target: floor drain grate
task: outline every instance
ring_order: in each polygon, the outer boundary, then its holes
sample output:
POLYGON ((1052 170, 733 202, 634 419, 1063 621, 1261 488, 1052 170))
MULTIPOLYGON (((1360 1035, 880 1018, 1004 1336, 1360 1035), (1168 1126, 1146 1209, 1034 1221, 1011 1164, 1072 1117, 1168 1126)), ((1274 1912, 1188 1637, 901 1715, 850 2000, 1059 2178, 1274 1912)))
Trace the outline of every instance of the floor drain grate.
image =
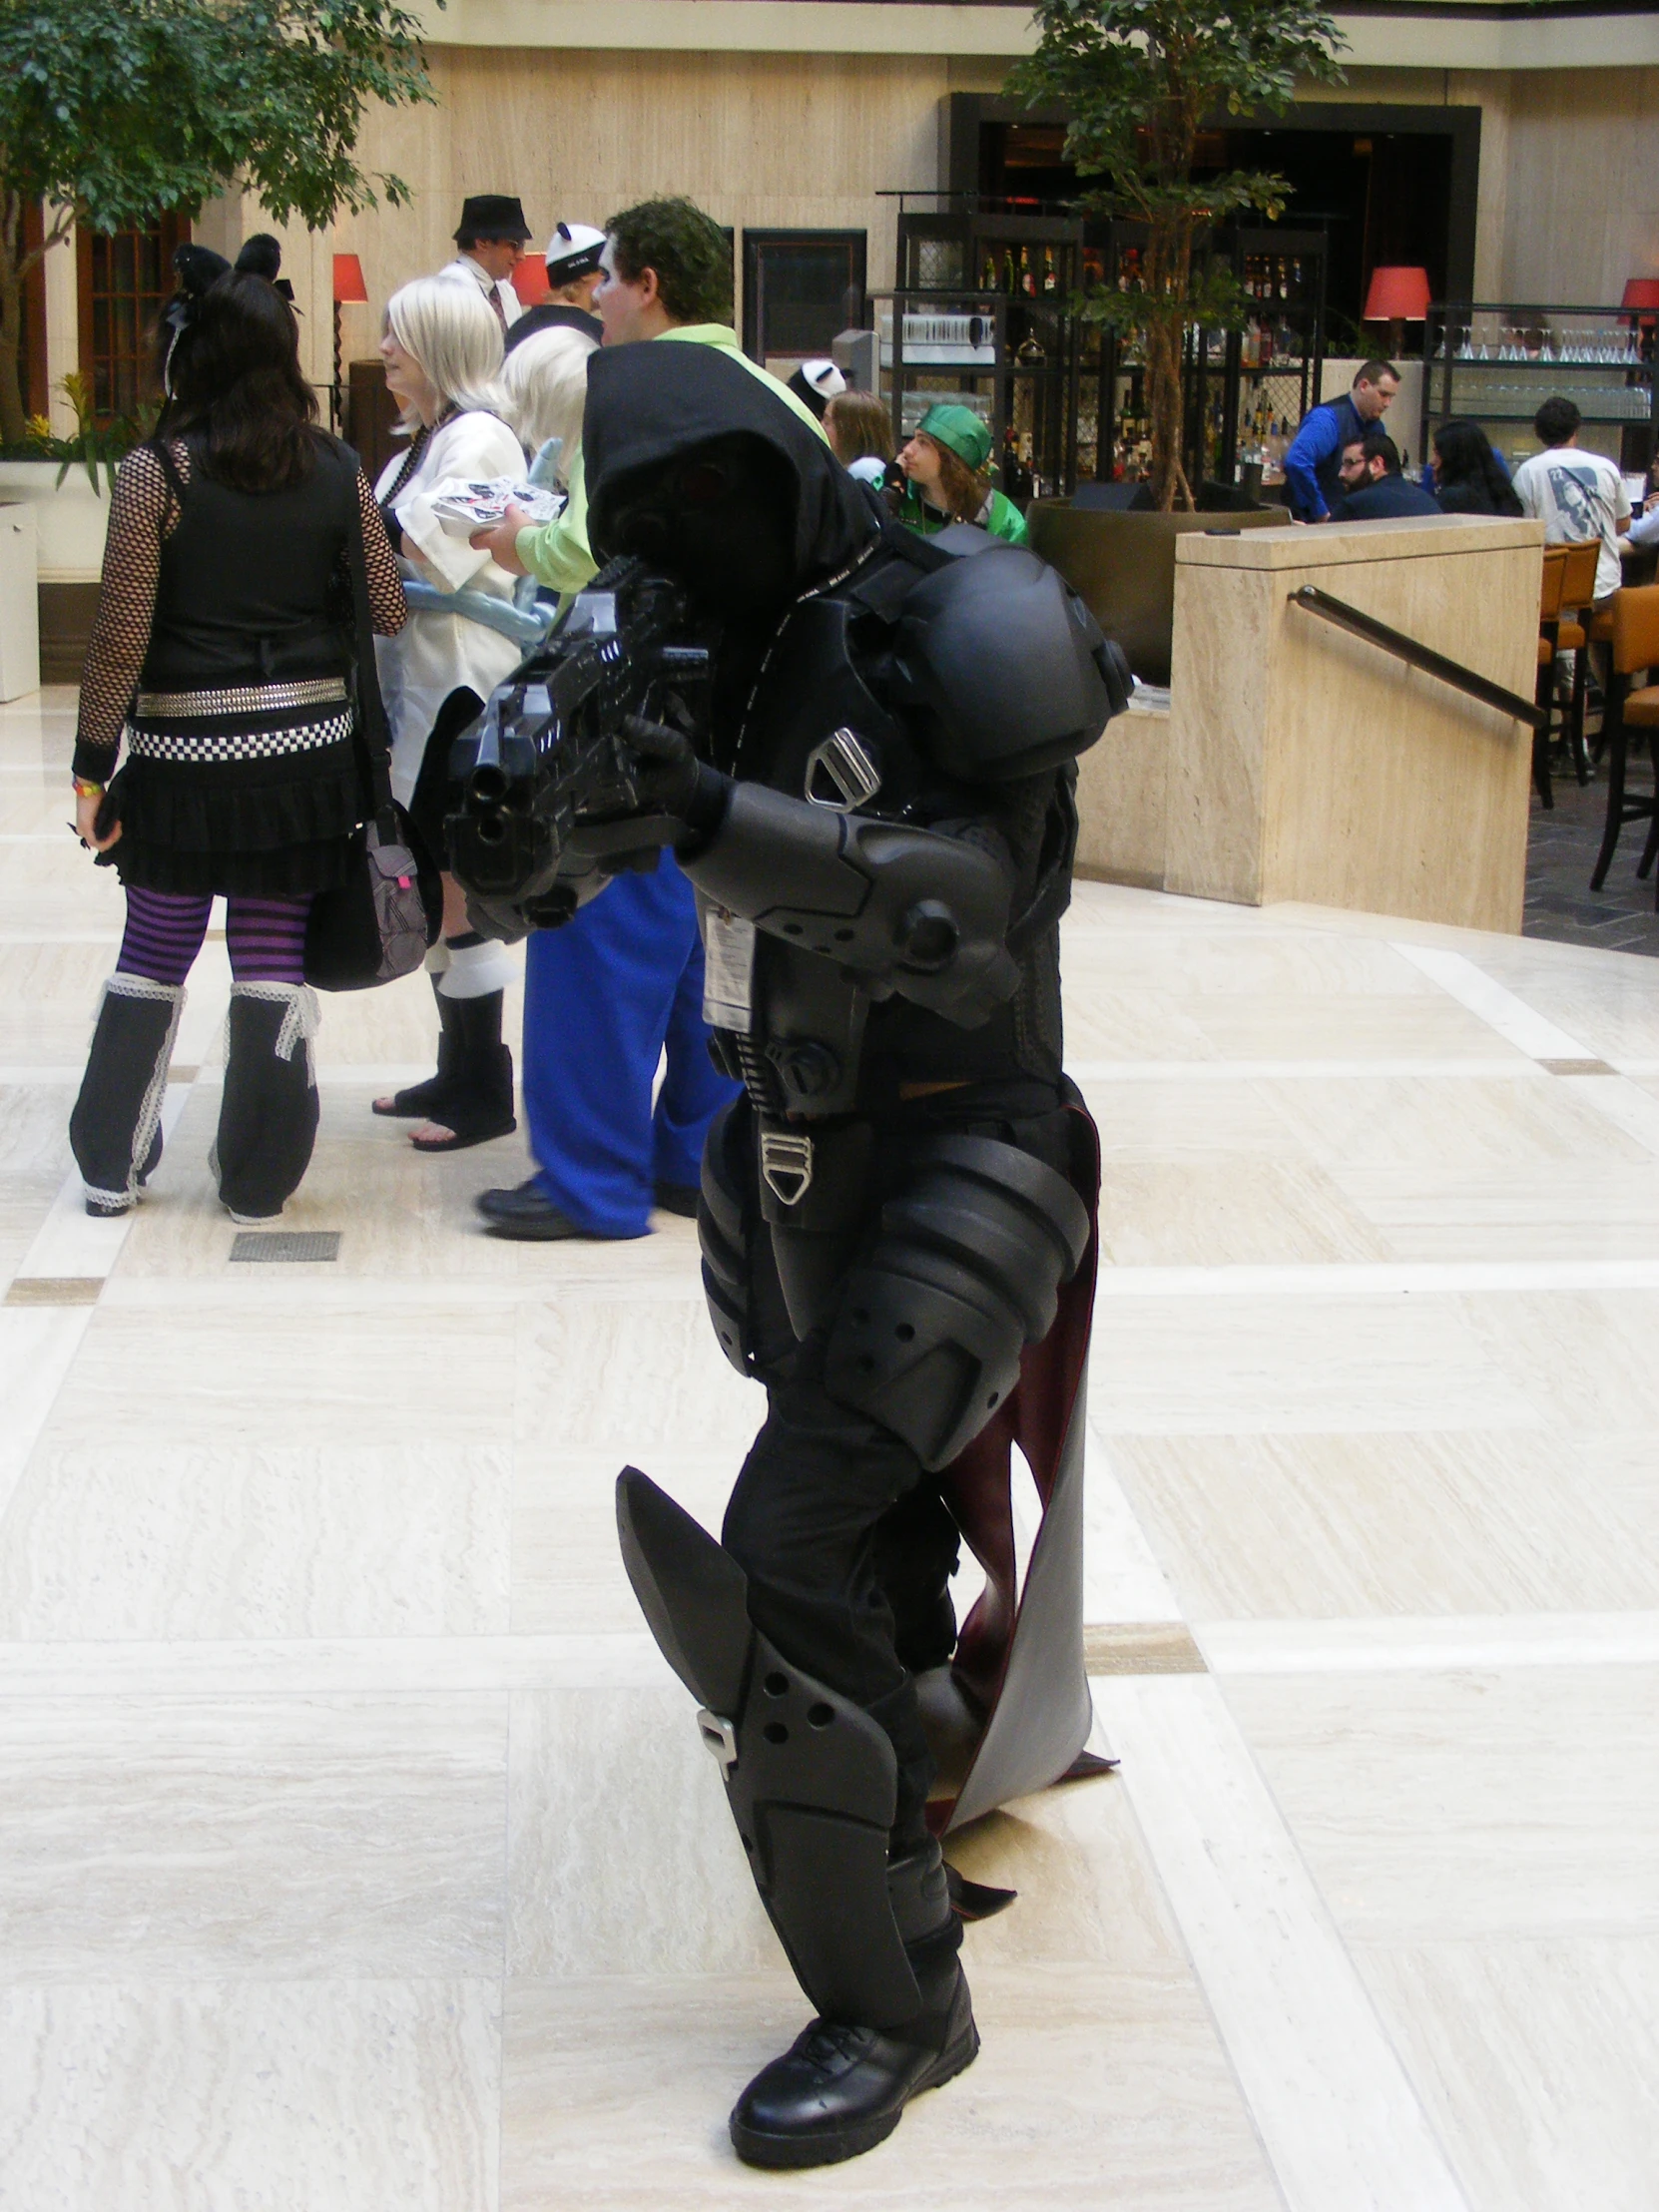
POLYGON ((311 1232, 239 1232, 234 1238, 230 1256, 231 1262, 332 1262, 337 1260, 342 1233, 335 1231, 311 1232))

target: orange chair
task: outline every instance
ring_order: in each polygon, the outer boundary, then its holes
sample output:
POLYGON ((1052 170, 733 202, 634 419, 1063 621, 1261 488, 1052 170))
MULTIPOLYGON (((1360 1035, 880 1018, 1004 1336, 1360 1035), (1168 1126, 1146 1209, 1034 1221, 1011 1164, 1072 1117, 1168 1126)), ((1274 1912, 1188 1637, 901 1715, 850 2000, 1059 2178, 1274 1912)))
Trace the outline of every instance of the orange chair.
MULTIPOLYGON (((1538 671, 1534 701, 1546 714, 1550 712, 1551 680, 1566 572, 1566 549, 1561 546, 1546 546, 1543 551, 1540 597, 1540 634, 1538 644, 1538 671)), ((1554 804, 1548 761, 1548 724, 1534 732, 1532 756, 1532 777, 1543 810, 1553 812, 1554 804)))
POLYGON ((1590 781, 1590 767, 1584 731, 1588 673, 1588 646, 1601 548, 1599 540, 1569 541, 1560 550, 1566 555, 1561 600, 1561 617, 1554 640, 1557 653, 1572 651, 1575 657, 1570 708, 1566 719, 1565 732, 1577 782, 1581 788, 1590 781))
POLYGON ((1609 602, 1612 668, 1606 720, 1608 772, 1608 806, 1603 841, 1589 887, 1601 889, 1625 823, 1646 819, 1652 826, 1637 873, 1645 878, 1659 851, 1659 684, 1632 685, 1632 678, 1651 674, 1659 664, 1659 585, 1621 588, 1609 602), (1654 793, 1633 798, 1625 797, 1627 746, 1631 732, 1646 733, 1654 774, 1654 793))

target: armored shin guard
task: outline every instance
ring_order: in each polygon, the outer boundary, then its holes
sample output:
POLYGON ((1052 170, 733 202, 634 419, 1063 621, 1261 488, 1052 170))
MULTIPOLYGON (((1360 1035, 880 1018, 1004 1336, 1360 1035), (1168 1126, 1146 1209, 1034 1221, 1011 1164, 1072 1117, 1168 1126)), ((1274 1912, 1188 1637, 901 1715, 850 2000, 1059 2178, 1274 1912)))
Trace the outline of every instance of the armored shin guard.
POLYGON ((185 988, 118 971, 106 980, 88 1063, 69 1127, 72 1152, 83 1177, 88 1214, 117 1216, 131 1209, 137 1189, 160 1159, 160 1120, 170 1058, 185 997, 185 988))
POLYGON ((318 1019, 315 997, 308 987, 275 980, 233 984, 228 1020, 226 1077, 213 1160, 222 1201, 239 1222, 276 1219, 303 1176, 312 1154, 319 1114, 311 1047, 318 1019))
POLYGON ((914 2026, 935 2004, 919 1978, 934 1979, 934 1952, 954 1951, 954 1926, 942 1862, 933 1844, 889 1866, 888 1846, 896 1799, 896 1762, 888 1736, 867 1714, 783 1658, 748 1619, 746 1575, 730 1554, 643 1474, 629 1467, 618 1479, 618 1519, 622 1553, 633 1588, 664 1656, 700 1702, 699 1725, 722 1770, 728 1797, 763 1902, 807 1997, 825 2019, 888 2031, 914 2026))

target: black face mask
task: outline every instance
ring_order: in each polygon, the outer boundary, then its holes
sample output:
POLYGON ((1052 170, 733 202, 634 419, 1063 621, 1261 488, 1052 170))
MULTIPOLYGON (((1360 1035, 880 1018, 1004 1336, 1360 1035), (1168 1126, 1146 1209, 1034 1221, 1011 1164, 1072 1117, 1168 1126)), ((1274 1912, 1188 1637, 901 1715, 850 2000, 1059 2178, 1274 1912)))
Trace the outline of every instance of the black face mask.
POLYGON ((682 585, 701 612, 727 619, 781 610, 795 595, 794 563, 795 491, 790 471, 762 440, 737 432, 707 441, 665 464, 630 475, 605 502, 604 537, 606 555, 632 554, 682 585))

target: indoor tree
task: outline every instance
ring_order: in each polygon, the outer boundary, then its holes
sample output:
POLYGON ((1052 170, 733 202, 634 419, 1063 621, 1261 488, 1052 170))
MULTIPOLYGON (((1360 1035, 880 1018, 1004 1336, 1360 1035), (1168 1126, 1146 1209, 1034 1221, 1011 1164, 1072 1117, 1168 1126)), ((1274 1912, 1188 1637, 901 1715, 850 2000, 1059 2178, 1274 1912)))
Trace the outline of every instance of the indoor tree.
POLYGON ((13 443, 25 434, 19 359, 24 281, 35 264, 67 241, 76 223, 104 233, 151 224, 170 211, 194 217, 205 201, 240 183, 252 188, 276 223, 298 218, 318 230, 339 212, 410 197, 401 179, 364 173, 352 158, 364 111, 370 101, 394 105, 431 99, 414 17, 390 0, 0 0, 0 440, 13 443), (39 202, 47 208, 42 244, 25 248, 25 212, 39 202))
POLYGON ((1077 202, 1081 213, 1137 219, 1147 227, 1140 289, 1093 291, 1081 307, 1085 316, 1139 339, 1143 352, 1154 503, 1163 511, 1194 503, 1183 465, 1183 345, 1188 326, 1229 326, 1241 319, 1243 294, 1208 243, 1217 221, 1247 209, 1276 220, 1290 191, 1283 177, 1236 169, 1198 182, 1193 175, 1200 132, 1263 108, 1281 112, 1292 102, 1298 79, 1329 82, 1342 77, 1335 58, 1341 38, 1331 17, 1307 0, 1035 0, 1040 45, 1012 74, 1010 90, 1029 104, 1060 106, 1067 116, 1066 156, 1082 177, 1100 182, 1077 202))

